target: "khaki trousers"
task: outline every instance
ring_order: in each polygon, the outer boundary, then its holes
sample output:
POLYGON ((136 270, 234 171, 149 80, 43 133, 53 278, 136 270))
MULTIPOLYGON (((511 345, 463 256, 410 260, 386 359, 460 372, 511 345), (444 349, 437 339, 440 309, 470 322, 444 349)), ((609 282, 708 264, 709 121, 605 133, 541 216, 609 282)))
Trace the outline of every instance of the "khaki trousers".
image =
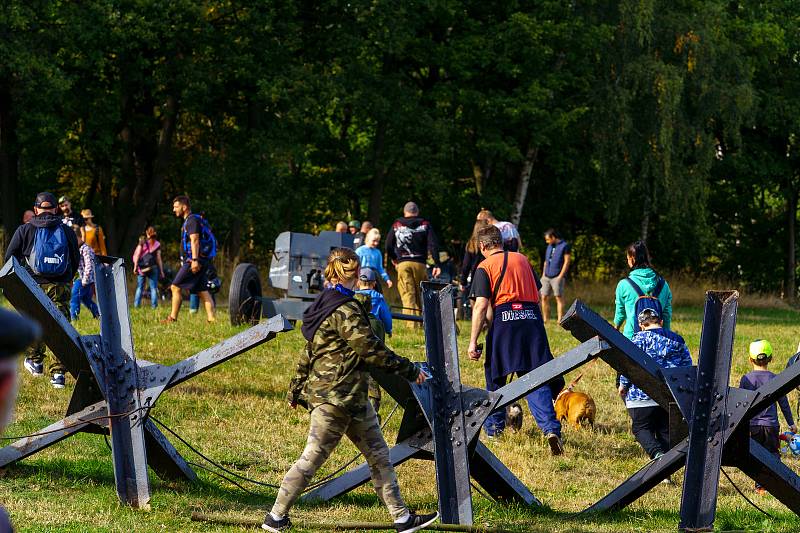
POLYGON ((397 264, 398 282, 398 289, 404 308, 403 313, 408 314, 421 315, 422 305, 420 283, 428 279, 426 266, 421 263, 409 261, 405 261, 397 264))
POLYGON ((384 439, 372 404, 368 402, 366 415, 363 420, 354 420, 345 410, 330 404, 323 404, 313 409, 310 414, 311 424, 306 446, 299 459, 290 469, 284 477, 272 510, 273 514, 285 517, 294 503, 345 435, 351 440, 365 457, 369 466, 374 487, 378 497, 387 508, 393 520, 402 517, 408 510, 401 496, 395 472, 390 460, 389 449, 384 439))

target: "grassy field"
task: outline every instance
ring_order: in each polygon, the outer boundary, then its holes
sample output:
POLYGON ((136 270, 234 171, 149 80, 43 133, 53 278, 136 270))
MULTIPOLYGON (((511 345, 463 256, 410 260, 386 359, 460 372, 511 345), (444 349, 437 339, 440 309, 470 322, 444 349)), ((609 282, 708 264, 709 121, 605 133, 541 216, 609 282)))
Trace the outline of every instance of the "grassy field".
MULTIPOLYGON (((624 511, 587 520, 571 520, 571 515, 592 504, 648 461, 630 433, 628 418, 613 388, 614 374, 604 363, 589 366, 579 388, 592 394, 599 408, 595 431, 565 428, 566 455, 553 458, 527 411, 523 431, 486 443, 546 505, 545 510, 501 506, 473 493, 476 522, 521 531, 673 531, 677 528, 681 475, 675 476, 678 486, 660 486, 624 511)), ((192 510, 234 517, 259 518, 276 493, 273 489, 247 486, 261 495, 248 494, 206 471, 199 471, 201 483, 164 482, 152 475, 151 511, 135 511, 120 505, 115 496, 110 452, 101 436, 85 434, 74 437, 7 469, 0 480, 0 501, 10 511, 18 531, 234 531, 238 529, 189 521, 192 510)), ((308 418, 304 410, 290 411, 283 399, 303 340, 295 330, 165 393, 152 413, 209 456, 244 475, 276 484, 304 447, 308 418)), ((160 325, 166 311, 132 310, 136 349, 139 357, 162 363, 173 363, 241 330, 223 321, 209 327, 201 317, 183 314, 178 324, 160 325)), ((800 313, 789 309, 773 309, 744 297, 739 315, 732 383, 748 370, 746 350, 750 339, 769 338, 776 351, 774 370, 781 369, 798 344, 800 313)), ((775 519, 765 517, 747 504, 724 477, 721 482, 717 528, 771 531, 798 531, 798 518, 770 496, 755 496, 750 479, 729 468, 735 482, 775 519)), ((44 378, 35 379, 23 371, 16 421, 7 431, 8 436, 33 432, 63 417, 73 382, 64 390, 53 390, 44 378)), ((386 521, 388 517, 368 485, 327 505, 298 505, 293 514, 294 519, 332 523, 347 521, 386 521)), ((412 508, 429 511, 436 508, 434 473, 431 462, 412 461, 397 468, 403 495, 412 508)), ((695 359, 698 351, 702 309, 696 302, 675 309, 674 328, 685 336, 695 359)), ((396 351, 417 361, 425 358, 422 334, 401 327, 390 343, 396 351)), ((578 343, 553 323, 547 326, 553 352, 558 356, 578 343)), ((356 454, 349 441, 338 449, 319 476, 332 472, 356 454)), ((482 367, 463 358, 462 377, 466 384, 482 386, 482 367)), ((98 323, 84 316, 76 325, 85 334, 97 332, 98 323)), ((387 441, 393 441, 401 417, 395 414, 386 430, 387 441)), ((199 457, 171 438, 188 460, 203 463, 199 457)), ((466 352, 466 327, 461 327, 460 350, 466 352)), ((388 398, 381 409, 385 418, 394 404, 388 398)), ((611 307, 595 306, 596 310, 610 318, 611 307)), ((800 463, 791 457, 787 461, 796 471, 800 463)))

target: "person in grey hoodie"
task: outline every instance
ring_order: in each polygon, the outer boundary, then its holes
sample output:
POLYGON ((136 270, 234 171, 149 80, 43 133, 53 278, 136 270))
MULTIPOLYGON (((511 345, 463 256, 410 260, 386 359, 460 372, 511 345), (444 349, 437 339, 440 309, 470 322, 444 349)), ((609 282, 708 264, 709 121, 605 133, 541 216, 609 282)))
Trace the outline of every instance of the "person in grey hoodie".
POLYGON ((667 330, 671 329, 672 305, 672 292, 665 279, 658 290, 658 294, 653 294, 662 279, 652 267, 648 250, 644 241, 636 241, 627 248, 627 261, 631 270, 629 276, 620 280, 616 288, 614 325, 619 329, 624 325, 623 333, 627 338, 632 339, 636 330, 635 306, 639 296, 636 287, 643 293, 657 297, 662 307, 663 328, 667 330))
MULTIPOLYGON (((658 457, 669 451, 668 412, 622 374, 619 380, 618 393, 623 397, 632 422, 632 431, 636 439, 651 459, 658 457)), ((641 330, 633 336, 633 343, 647 353, 662 368, 692 366, 691 356, 683 338, 679 335, 665 329, 657 306, 643 310, 637 318, 641 330)))

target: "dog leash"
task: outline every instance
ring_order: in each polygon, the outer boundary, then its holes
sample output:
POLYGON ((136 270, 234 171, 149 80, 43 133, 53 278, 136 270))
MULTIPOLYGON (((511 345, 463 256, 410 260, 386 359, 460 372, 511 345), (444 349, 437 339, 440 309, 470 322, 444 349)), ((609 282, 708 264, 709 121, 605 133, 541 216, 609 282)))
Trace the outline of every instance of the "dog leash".
POLYGON ((569 385, 566 387, 557 395, 556 400, 560 397, 567 392, 572 392, 575 386, 581 379, 589 366, 595 363, 599 359, 595 358, 586 365, 585 366, 583 371, 571 381, 569 385))

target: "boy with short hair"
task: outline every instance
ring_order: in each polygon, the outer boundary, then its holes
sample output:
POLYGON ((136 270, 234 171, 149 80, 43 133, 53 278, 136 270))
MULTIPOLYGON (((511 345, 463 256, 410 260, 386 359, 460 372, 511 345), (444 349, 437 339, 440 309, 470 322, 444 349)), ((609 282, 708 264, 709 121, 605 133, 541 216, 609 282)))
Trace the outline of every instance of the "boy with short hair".
POLYGON ((392 335, 392 317, 390 309, 383 295, 376 290, 378 280, 376 271, 371 268, 360 268, 359 275, 358 288, 355 293, 369 297, 363 299, 363 302, 368 305, 367 309, 380 320, 383 325, 385 333, 390 336, 392 335))
MULTIPOLYGON (((358 288, 355 292, 354 298, 360 302, 369 314, 369 320, 371 328, 377 337, 383 342, 387 333, 390 337, 392 333, 392 316, 384 296, 376 290, 377 282, 377 274, 372 268, 360 268, 359 273, 358 288)), ((379 386, 371 376, 369 382, 369 398, 376 412, 379 413, 382 393, 379 386)), ((380 414, 378 418, 380 423, 380 414)))
MULTIPOLYGON (((774 378, 775 374, 766 369, 772 359, 773 349, 768 340, 758 339, 749 344, 749 360, 753 367, 752 371, 743 376, 740 381, 740 388, 748 390, 755 390, 774 378)), ((780 426, 778 421, 776 406, 774 402, 750 420, 750 437, 763 446, 771 453, 780 459, 779 446, 779 434, 780 426)), ((793 419, 787 397, 783 396, 777 402, 792 432, 796 433, 797 429, 793 419)), ((756 482, 755 489, 758 494, 765 494, 765 489, 756 482)))
MULTIPOLYGON (((667 411, 660 406, 626 377, 620 376, 619 394, 624 398, 632 424, 631 429, 635 438, 651 459, 659 457, 669 450, 669 417, 667 411)), ((683 338, 679 335, 663 327, 660 302, 653 298, 637 317, 641 330, 634 335, 632 341, 650 356, 662 368, 692 366, 691 356, 683 338)))

